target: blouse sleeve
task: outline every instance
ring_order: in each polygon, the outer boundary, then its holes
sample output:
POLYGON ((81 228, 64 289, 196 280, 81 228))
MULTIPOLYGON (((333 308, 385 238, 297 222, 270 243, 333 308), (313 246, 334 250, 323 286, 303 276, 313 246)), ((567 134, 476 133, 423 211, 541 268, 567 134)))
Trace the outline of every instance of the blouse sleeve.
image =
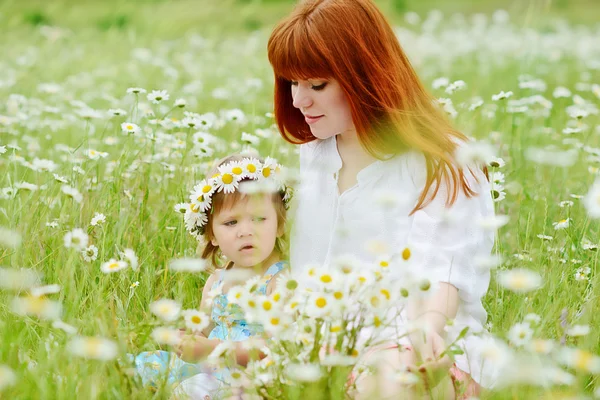
MULTIPOLYGON (((413 265, 422 277, 427 278, 433 283, 440 282, 450 283, 458 289, 460 298, 467 302, 477 301, 487 293, 490 277, 490 270, 477 267, 477 256, 490 256, 494 241, 495 232, 483 229, 480 219, 494 216, 493 201, 491 197, 489 182, 481 169, 477 167, 472 167, 473 174, 467 169, 463 170, 470 188, 478 194, 470 198, 459 188, 456 200, 449 208, 445 206, 448 187, 442 183, 433 201, 413 214, 413 221, 408 240, 413 265)), ((424 178, 425 164, 423 159, 416 174, 421 174, 420 189, 424 188, 424 178)))

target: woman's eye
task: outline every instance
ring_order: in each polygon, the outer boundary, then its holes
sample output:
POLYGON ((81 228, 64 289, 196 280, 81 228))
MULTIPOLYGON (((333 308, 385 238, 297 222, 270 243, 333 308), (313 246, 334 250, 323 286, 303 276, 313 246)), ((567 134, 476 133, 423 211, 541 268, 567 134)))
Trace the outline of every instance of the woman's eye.
POLYGON ((313 90, 318 91, 322 90, 326 87, 327 83, 323 83, 319 85, 314 85, 311 87, 313 90))
POLYGON ((236 220, 232 220, 232 221, 225 222, 224 225, 227 226, 231 226, 235 225, 237 221, 236 220))
POLYGON ((296 81, 292 81, 290 82, 291 86, 297 86, 298 84, 298 82, 296 81))

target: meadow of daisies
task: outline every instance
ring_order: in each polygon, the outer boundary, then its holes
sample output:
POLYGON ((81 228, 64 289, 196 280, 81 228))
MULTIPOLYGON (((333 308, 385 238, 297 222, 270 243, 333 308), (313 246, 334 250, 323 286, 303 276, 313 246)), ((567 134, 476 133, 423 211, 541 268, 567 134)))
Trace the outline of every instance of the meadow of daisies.
MULTIPOLYGON (((176 328, 196 329, 207 319, 197 308, 206 274, 196 256, 196 242, 183 223, 190 191, 217 158, 232 152, 254 150, 295 170, 298 150, 281 140, 272 120, 272 74, 265 52, 269 29, 224 37, 190 32, 169 40, 114 31, 77 34, 56 25, 13 29, 0 36, 0 394, 1 399, 124 398, 169 398, 171 389, 166 385, 153 391, 144 388, 125 355, 177 344, 176 328)), ((600 28, 576 26, 556 19, 538 30, 513 23, 507 13, 499 11, 489 15, 408 14, 397 28, 398 37, 423 80, 459 128, 479 141, 460 157, 488 162, 498 218, 481 222, 498 233, 494 256, 477 260, 482 268, 492 268, 492 279, 485 303, 489 316, 487 327, 496 339, 487 341, 483 352, 490 360, 510 366, 497 390, 483 393, 482 398, 600 398, 600 369, 598 261, 600 202, 600 183, 594 184, 600 171, 600 28)), ((352 345, 352 332, 344 333, 343 318, 331 319, 330 309, 294 309, 296 282, 285 276, 278 314, 267 314, 270 333, 279 334, 294 346, 274 345, 269 360, 239 370, 234 385, 263 389, 264 398, 299 398, 301 393, 323 398, 344 398, 345 375, 360 351, 322 358, 315 350, 324 344, 320 329, 344 351, 352 345), (305 313, 299 328, 284 318, 294 312, 305 313), (336 342, 336 335, 351 335, 336 342), (330 373, 341 366, 342 374, 330 373)), ((396 291, 369 303, 373 309, 406 292, 396 291)), ((366 288, 344 293, 349 302, 364 298, 366 288)), ((219 363, 229 349, 225 345, 211 359, 219 363)), ((415 377, 400 372, 394 377, 408 382, 415 377)))

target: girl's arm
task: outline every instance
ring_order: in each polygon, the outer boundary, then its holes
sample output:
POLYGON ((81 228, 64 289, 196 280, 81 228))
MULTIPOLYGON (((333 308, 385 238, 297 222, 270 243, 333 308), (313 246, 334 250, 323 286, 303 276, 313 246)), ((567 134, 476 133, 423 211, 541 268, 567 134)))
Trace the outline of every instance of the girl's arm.
POLYGON ((215 326, 214 322, 213 322, 211 317, 212 311, 212 306, 209 302, 209 296, 208 294, 217 278, 217 272, 211 274, 206 281, 202 291, 202 295, 200 305, 200 310, 204 312, 208 315, 210 321, 208 326, 204 329, 200 335, 207 338, 212 330, 215 326))

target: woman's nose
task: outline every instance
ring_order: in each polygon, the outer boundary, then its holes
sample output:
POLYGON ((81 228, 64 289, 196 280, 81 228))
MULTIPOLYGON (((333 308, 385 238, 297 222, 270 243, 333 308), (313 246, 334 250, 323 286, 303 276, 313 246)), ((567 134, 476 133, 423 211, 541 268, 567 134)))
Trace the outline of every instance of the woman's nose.
POLYGON ((295 108, 302 109, 307 108, 312 104, 312 100, 309 91, 305 89, 298 85, 292 93, 293 101, 293 105, 295 108))

